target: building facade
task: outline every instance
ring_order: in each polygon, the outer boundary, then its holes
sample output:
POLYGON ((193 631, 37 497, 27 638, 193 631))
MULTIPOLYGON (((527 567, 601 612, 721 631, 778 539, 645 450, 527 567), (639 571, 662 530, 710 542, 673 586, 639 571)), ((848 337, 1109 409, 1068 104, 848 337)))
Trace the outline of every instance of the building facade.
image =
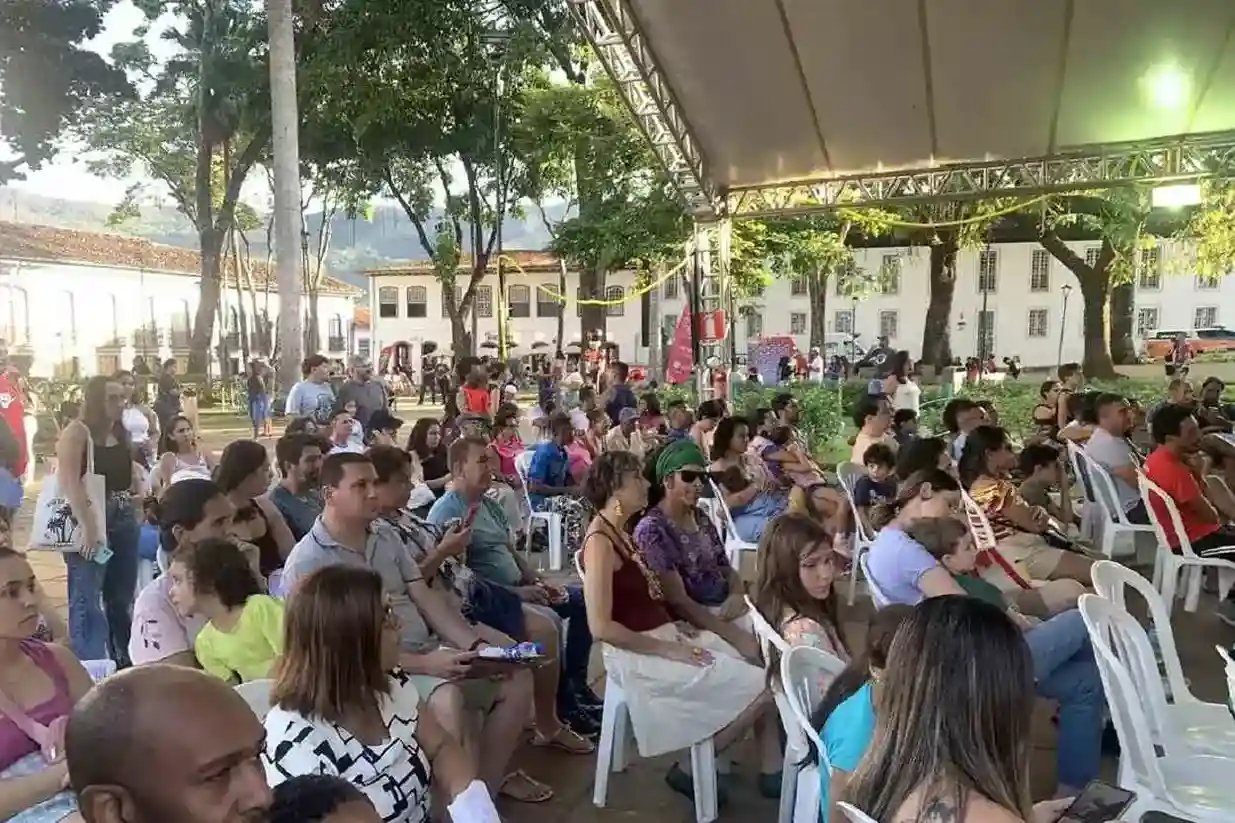
MULTIPOLYGON (((13 354, 30 357, 32 376, 67 379, 110 373, 131 366, 134 357, 141 355, 150 365, 170 357, 186 360, 199 296, 200 258, 195 250, 161 245, 125 236, 0 222, 0 335, 13 354)), ((237 290, 233 271, 225 271, 221 307, 222 322, 216 322, 212 351, 212 370, 220 374, 220 343, 226 341, 230 372, 241 371, 240 307, 243 300, 250 334, 250 354, 261 353, 259 328, 277 329, 279 304, 272 273, 260 262, 252 267, 253 294, 237 290)), ((319 335, 328 356, 342 358, 347 354, 353 320, 353 305, 361 290, 329 277, 319 292, 319 335)))
MULTIPOLYGON (((952 352, 961 359, 983 351, 999 358, 1018 356, 1026 367, 1043 367, 1083 358, 1083 304, 1076 278, 1037 243, 1004 243, 958 253, 951 321, 952 352)), ((827 333, 840 337, 856 331, 861 344, 871 346, 879 336, 887 336, 893 346, 920 354, 929 299, 929 249, 922 247, 855 249, 857 295, 831 277, 823 305, 827 333)), ((1136 279, 1136 335, 1139 342, 1161 330, 1183 330, 1224 325, 1235 328, 1235 276, 1211 280, 1197 276, 1189 267, 1189 248, 1171 242, 1140 250, 1136 279)), ((449 349, 450 326, 441 304, 441 286, 425 264, 369 271, 374 351, 398 342, 417 344, 430 339, 449 349)), ((536 342, 556 348, 558 265, 548 254, 520 251, 523 274, 508 272, 510 323, 516 354, 528 354, 536 342)), ((811 308, 804 281, 777 278, 758 296, 742 300, 732 321, 738 355, 744 355, 751 341, 766 336, 790 336, 803 351, 808 347, 811 308)), ((607 338, 629 362, 648 362, 651 335, 659 328, 663 341, 671 338, 687 297, 682 279, 673 278, 660 285, 656 301, 635 300, 607 309, 607 338)), ((477 302, 479 340, 496 339, 495 274, 482 279, 477 302)), ((581 340, 577 273, 567 274, 564 336, 567 344, 581 340)), ((606 297, 613 299, 633 293, 637 274, 620 271, 607 279, 606 297)), ((1068 245, 1083 259, 1096 260, 1099 244, 1077 241, 1068 245)))

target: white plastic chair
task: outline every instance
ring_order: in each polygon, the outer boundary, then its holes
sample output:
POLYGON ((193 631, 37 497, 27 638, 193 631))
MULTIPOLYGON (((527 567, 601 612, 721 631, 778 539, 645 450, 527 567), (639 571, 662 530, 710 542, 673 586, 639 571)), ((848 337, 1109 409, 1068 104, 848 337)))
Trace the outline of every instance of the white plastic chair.
POLYGON ((730 510, 724 499, 722 492, 715 482, 709 479, 709 483, 713 492, 714 498, 723 518, 724 529, 725 551, 731 566, 736 570, 741 568, 741 553, 745 551, 757 552, 758 544, 742 540, 739 536, 730 510))
POLYGON ((533 452, 525 451, 514 458, 515 469, 521 481, 522 491, 527 509, 530 513, 526 531, 528 552, 530 553, 532 531, 536 520, 545 523, 547 531, 549 554, 549 566, 551 571, 560 571, 564 565, 563 551, 564 535, 564 525, 561 515, 554 512, 533 510, 528 489, 528 474, 533 452))
POLYGON ((93 682, 97 683, 109 676, 113 675, 118 670, 115 661, 108 659, 93 659, 91 660, 83 660, 82 664, 91 678, 93 682))
MULTIPOLYGON (((597 743, 597 757, 593 797, 593 805, 602 809, 606 804, 609 775, 613 772, 623 772, 628 764, 627 747, 633 734, 630 724, 628 707, 622 686, 606 670, 600 738, 597 743)), ((691 767, 697 823, 710 823, 718 817, 716 761, 713 739, 709 738, 691 747, 691 767)), ((583 579, 582 549, 573 554, 576 571, 583 579)))
POLYGON ((1231 809, 1235 808, 1235 781, 1231 780, 1233 762, 1227 758, 1169 752, 1162 756, 1158 755, 1131 668, 1156 668, 1153 652, 1143 628, 1130 614, 1097 595, 1086 594, 1081 597, 1078 605, 1087 627, 1121 748, 1121 754, 1117 782, 1120 787, 1137 792, 1138 799, 1122 818, 1136 821, 1148 810, 1158 810, 1196 821, 1232 821, 1231 809))
POLYGON ((818 820, 820 799, 819 788, 821 770, 831 771, 827 753, 818 732, 811 723, 811 715, 822 699, 821 682, 824 676, 834 678, 844 670, 845 664, 839 658, 813 647, 795 646, 782 654, 780 677, 792 717, 798 728, 798 734, 803 735, 818 751, 818 765, 801 766, 798 773, 794 812, 794 823, 814 823, 818 820))
POLYGON ((868 553, 864 553, 859 556, 858 561, 862 575, 865 579, 874 605, 876 609, 881 609, 893 602, 887 595, 882 592, 877 583, 871 575, 868 568, 868 553))
POLYGON ((270 709, 270 693, 275 681, 271 679, 259 679, 235 685, 234 689, 245 701, 259 719, 263 720, 270 709))
MULTIPOLYGON (((786 742, 782 770, 782 780, 777 823, 792 823, 799 789, 799 781, 806 765, 805 760, 809 753, 809 742, 790 706, 783 683, 777 678, 772 678, 773 695, 786 737, 786 742)), ((790 646, 773 626, 760 614, 748 595, 746 601, 751 625, 758 640, 765 663, 771 660, 770 651, 774 647, 781 656, 789 652, 790 646)), ((817 772, 814 778, 817 785, 817 772)))
POLYGON ((864 812, 851 804, 841 801, 837 801, 836 806, 845 816, 851 823, 879 823, 864 812))
MULTIPOLYGON (((1069 441, 1068 450, 1072 457, 1072 465, 1079 465, 1089 479, 1096 500, 1091 503, 1102 512, 1102 517, 1098 519, 1099 544, 1104 555, 1114 557, 1116 539, 1123 535, 1131 535, 1132 551, 1126 553, 1136 556, 1136 535, 1141 534, 1152 534, 1155 528, 1151 525, 1131 522, 1119 501, 1119 493, 1115 486, 1115 480, 1102 464, 1095 460, 1090 460, 1084 449, 1069 441)), ((1085 501, 1090 499, 1087 491, 1085 501)))
POLYGON ((859 572, 865 577, 866 569, 862 561, 865 554, 874 542, 874 535, 868 531, 858 511, 853 492, 856 481, 866 474, 865 469, 848 460, 837 465, 837 475, 853 513, 855 528, 855 537, 853 551, 854 566, 851 571, 848 596, 848 605, 853 605, 855 601, 859 572))
POLYGON ((1166 606, 1149 581, 1135 571, 1112 561, 1102 560, 1092 566, 1093 583, 1097 595, 1127 613, 1126 590, 1132 587, 1147 602, 1153 631, 1158 640, 1159 657, 1148 662, 1143 672, 1145 682, 1140 682, 1141 669, 1130 669, 1155 742, 1167 751, 1235 757, 1235 723, 1226 706, 1203 702, 1193 695, 1184 676, 1166 606), (1167 674, 1164 683, 1159 667, 1159 661, 1167 674))
POLYGON ((1206 567, 1218 569, 1219 599, 1224 598, 1235 582, 1235 562, 1223 559, 1202 557, 1196 554, 1184 530, 1179 511, 1173 499, 1143 474, 1138 472, 1139 489, 1159 544, 1155 554, 1154 583, 1168 609, 1172 611, 1181 571, 1184 575, 1185 597, 1185 611, 1196 612, 1199 602, 1203 572, 1206 567), (1179 540, 1179 553, 1174 552, 1170 547, 1165 529, 1153 504, 1155 497, 1167 511, 1174 533, 1179 540))
POLYGON ((727 537, 725 519, 720 507, 723 504, 715 498, 707 497, 699 497, 697 504, 698 508, 703 511, 716 530, 723 542, 727 537))
POLYGON ((1224 662, 1224 668, 1227 680, 1228 694, 1228 706, 1230 711, 1235 715, 1235 660, 1232 659, 1228 651, 1219 645, 1214 647, 1224 662))

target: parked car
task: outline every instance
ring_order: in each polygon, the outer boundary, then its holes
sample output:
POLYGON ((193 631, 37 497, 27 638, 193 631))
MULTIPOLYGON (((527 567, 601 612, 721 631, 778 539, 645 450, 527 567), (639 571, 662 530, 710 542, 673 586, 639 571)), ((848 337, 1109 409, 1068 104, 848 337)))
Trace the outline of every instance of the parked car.
POLYGON ((1194 354, 1235 351, 1235 331, 1222 326, 1216 326, 1208 328, 1192 329, 1158 330, 1145 342, 1145 354, 1150 360, 1157 361, 1165 360, 1171 352, 1176 338, 1182 333, 1194 354))

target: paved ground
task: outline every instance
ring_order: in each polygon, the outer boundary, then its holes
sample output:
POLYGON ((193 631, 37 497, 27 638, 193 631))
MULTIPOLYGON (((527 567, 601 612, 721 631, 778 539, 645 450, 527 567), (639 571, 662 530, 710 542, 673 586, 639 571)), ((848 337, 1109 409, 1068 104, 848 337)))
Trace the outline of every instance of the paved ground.
MULTIPOLYGON (((595 758, 548 752, 528 747, 518 755, 520 765, 535 777, 552 785, 557 793, 552 801, 538 806, 504 803, 501 811, 513 823, 605 822, 637 818, 654 823, 676 823, 693 819, 691 803, 668 789, 662 778, 672 758, 643 761, 636 758, 625 773, 611 777, 607 808, 597 810, 591 803, 595 758)), ((1229 645, 1235 638, 1235 632, 1213 616, 1213 597, 1205 597, 1196 615, 1176 610, 1174 629, 1184 667, 1198 698, 1223 703, 1226 698, 1225 680, 1213 644, 1229 645)), ((732 753, 734 762, 733 775, 721 778, 728 783, 731 801, 721 817, 731 820, 774 820, 777 811, 776 802, 759 797, 754 777, 757 766, 749 744, 732 753)), ((1055 735, 1050 719, 1052 708, 1043 701, 1034 721, 1032 771, 1035 798, 1047 797, 1053 792, 1055 735)), ((203 413, 202 419, 206 446, 217 451, 232 440, 250 435, 246 422, 238 417, 203 413)), ((50 596, 63 610, 65 578, 63 564, 57 554, 31 553, 32 565, 50 596)), ((842 618, 852 645, 861 643, 870 609, 869 601, 861 597, 854 607, 842 609, 842 618)), ((30 526, 32 502, 38 491, 34 486, 15 524, 15 545, 22 547, 30 526)), ((440 415, 440 407, 407 405, 400 403, 400 416, 409 419, 426 414, 440 415)), ((602 689, 603 676, 596 658, 592 666, 598 692, 602 689)), ((1107 779, 1114 778, 1115 761, 1107 759, 1107 779)))

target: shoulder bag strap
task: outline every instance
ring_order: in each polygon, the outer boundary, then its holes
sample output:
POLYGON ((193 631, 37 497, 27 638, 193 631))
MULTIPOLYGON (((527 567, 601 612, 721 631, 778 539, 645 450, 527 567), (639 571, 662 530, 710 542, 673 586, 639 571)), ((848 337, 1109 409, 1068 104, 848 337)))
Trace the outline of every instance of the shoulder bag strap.
POLYGON ((4 691, 0 688, 0 713, 9 718, 17 728, 25 734, 41 748, 47 755, 46 749, 50 741, 49 728, 34 720, 14 702, 4 691))

